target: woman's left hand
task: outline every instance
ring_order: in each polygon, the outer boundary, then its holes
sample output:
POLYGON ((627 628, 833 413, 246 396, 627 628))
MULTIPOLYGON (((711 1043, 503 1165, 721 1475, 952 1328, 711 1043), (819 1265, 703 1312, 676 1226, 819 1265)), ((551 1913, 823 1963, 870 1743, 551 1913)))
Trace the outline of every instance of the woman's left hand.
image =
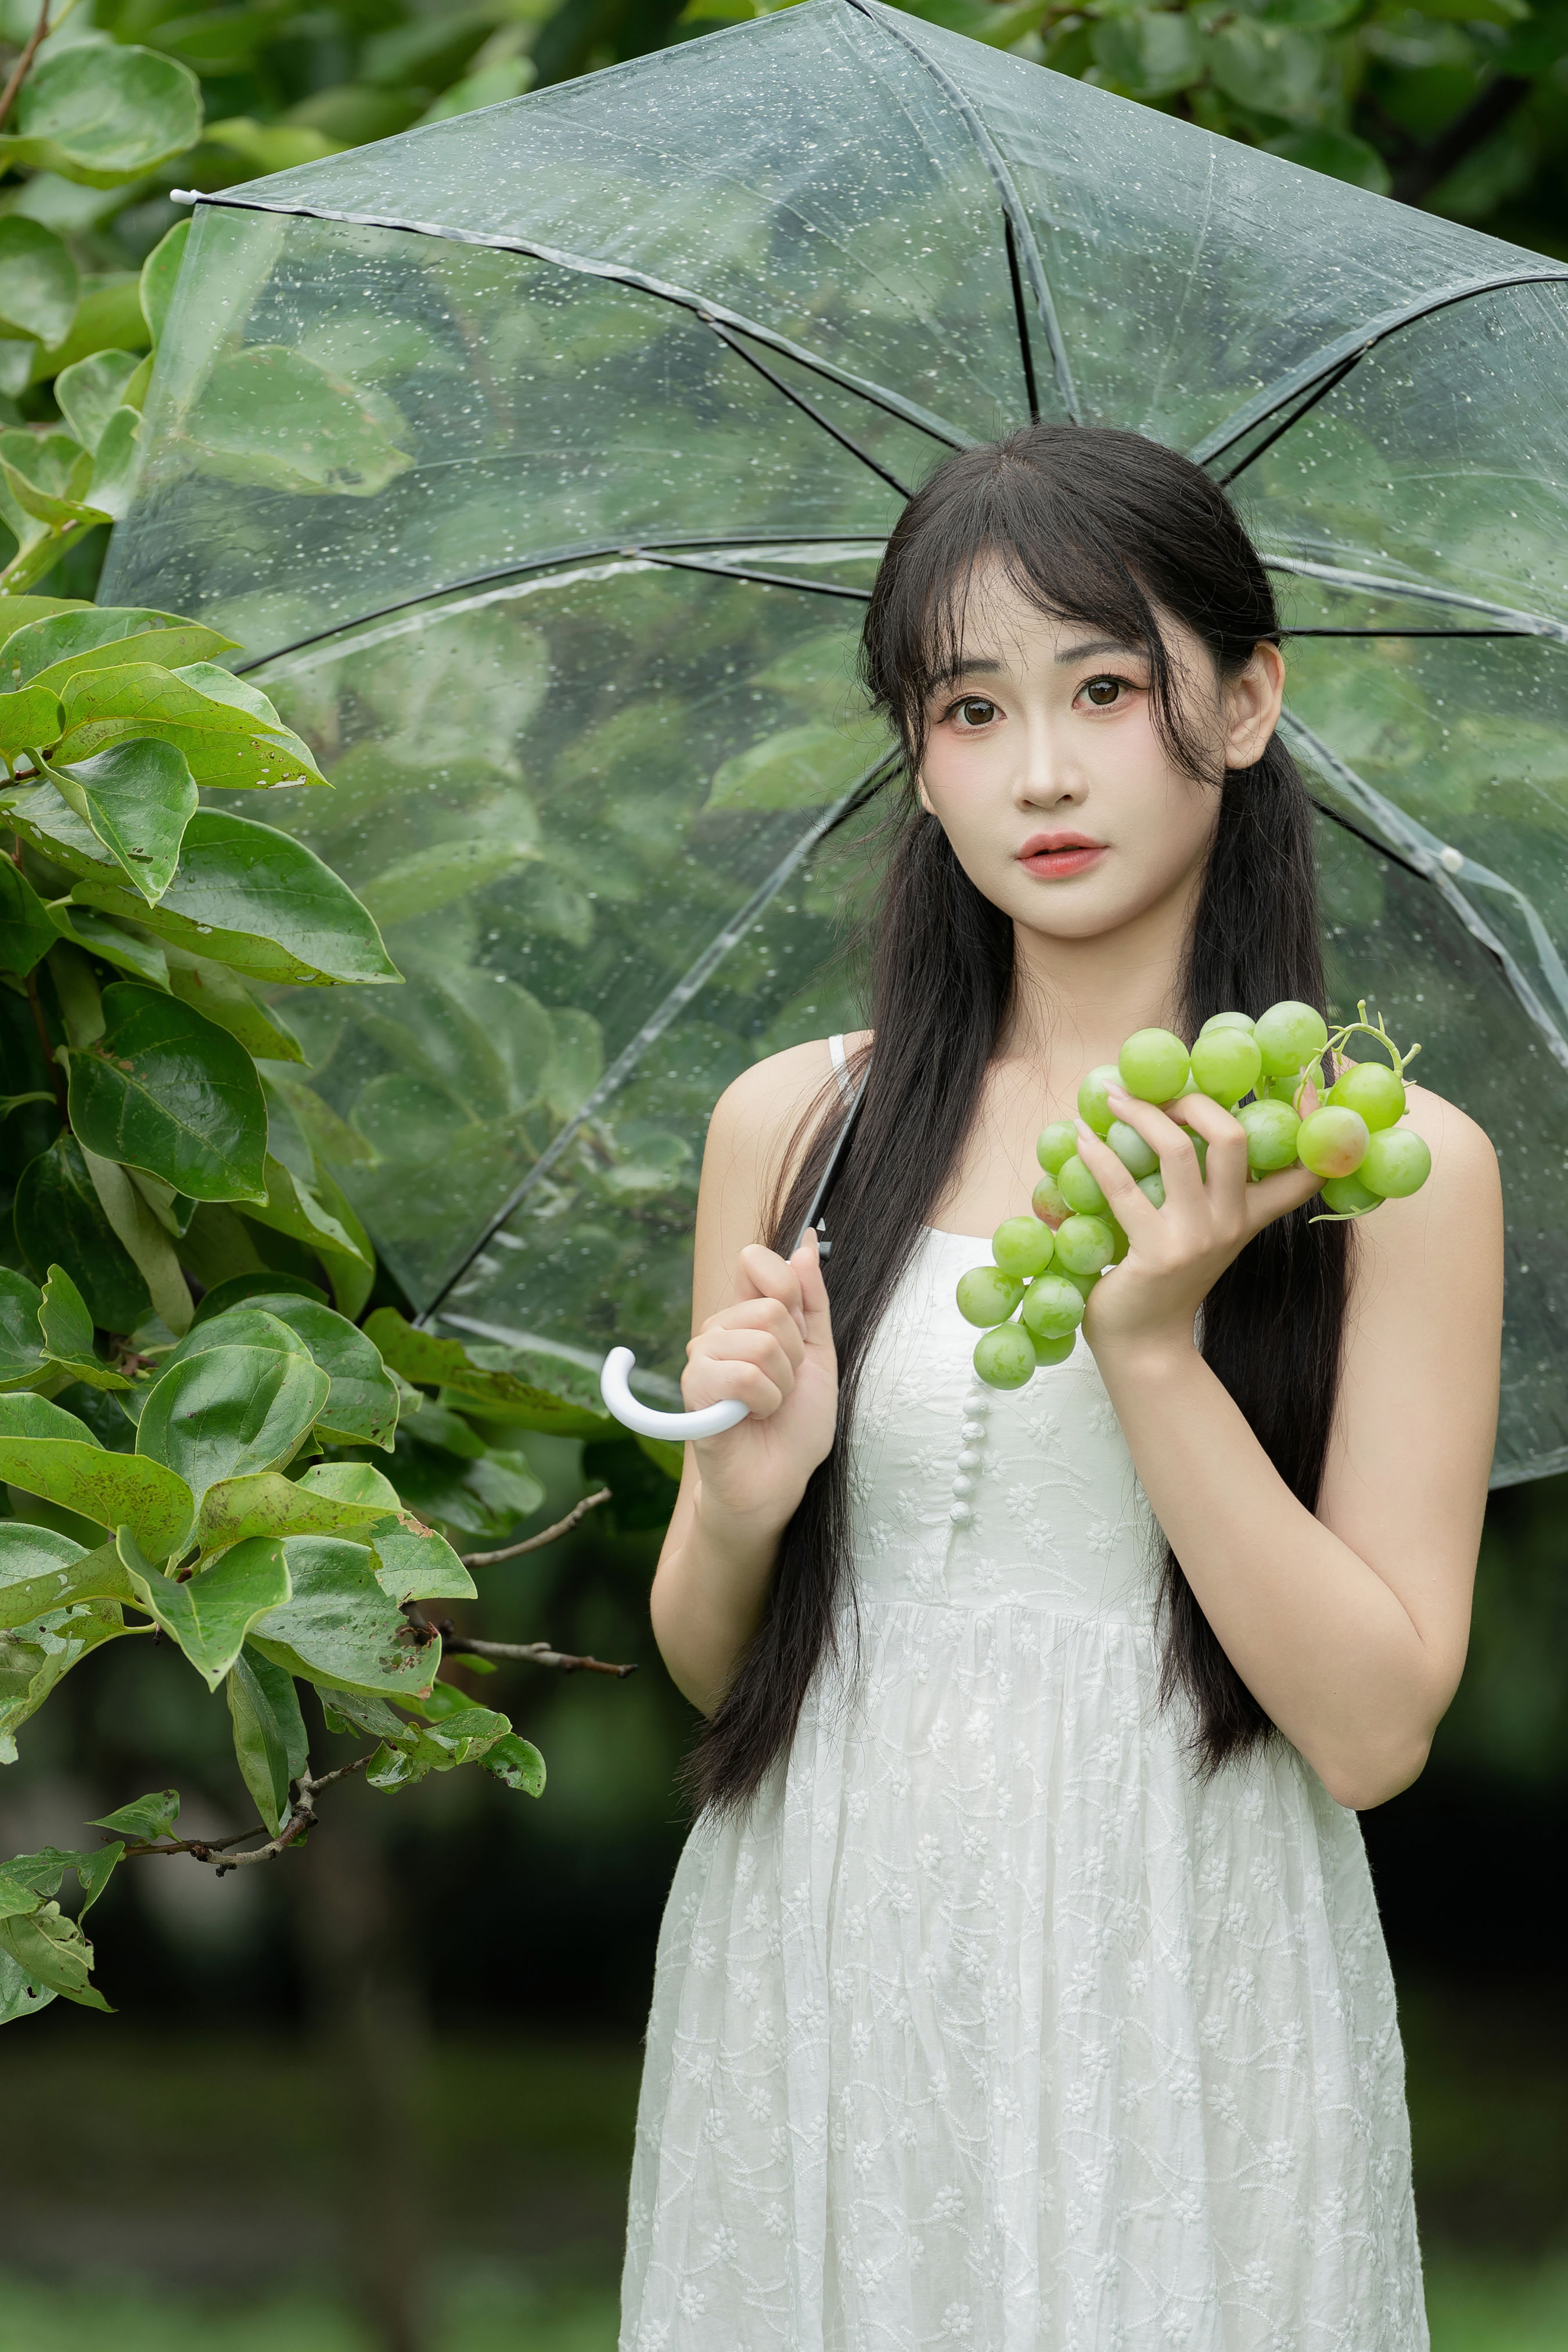
POLYGON ((1207 1097, 1194 1093, 1159 1108, 1111 1088, 1113 1116, 1138 1132, 1157 1154, 1166 1200, 1156 1209, 1110 1147, 1079 1121, 1079 1155, 1094 1176, 1131 1244, 1126 1258, 1093 1286, 1083 1332, 1097 1353, 1147 1344, 1193 1346, 1194 1317, 1215 1283, 1258 1232, 1314 1197, 1322 1181, 1300 1165, 1249 1181, 1246 1133, 1237 1119, 1207 1097), (1200 1164, 1188 1127, 1206 1142, 1206 1173, 1200 1164))

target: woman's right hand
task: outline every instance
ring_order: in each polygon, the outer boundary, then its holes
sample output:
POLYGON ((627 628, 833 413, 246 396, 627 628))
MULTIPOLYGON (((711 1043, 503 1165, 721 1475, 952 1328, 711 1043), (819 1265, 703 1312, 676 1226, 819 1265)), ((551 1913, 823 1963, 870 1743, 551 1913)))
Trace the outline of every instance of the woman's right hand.
POLYGON ((814 1232, 789 1260, 758 1244, 742 1248, 735 1271, 736 1300, 707 1320, 688 1346, 688 1362, 680 1382, 685 1407, 694 1411, 726 1398, 747 1405, 749 1418, 715 1437, 694 1442, 701 1517, 742 1520, 757 1532, 781 1533, 797 1507, 811 1474, 832 1448, 837 1416, 837 1370, 827 1297, 814 1232))

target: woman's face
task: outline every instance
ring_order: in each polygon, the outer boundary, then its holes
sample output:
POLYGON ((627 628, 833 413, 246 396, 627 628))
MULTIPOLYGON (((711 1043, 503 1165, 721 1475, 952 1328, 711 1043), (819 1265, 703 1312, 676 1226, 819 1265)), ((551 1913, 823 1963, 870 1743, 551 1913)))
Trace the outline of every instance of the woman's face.
MULTIPOLYGON (((933 698, 920 783, 921 803, 939 820, 964 872, 990 901, 1032 931, 1066 940, 1089 940, 1114 930, 1175 898, 1184 907, 1202 868, 1218 814, 1219 793, 1179 766, 1154 727, 1148 659, 1140 648, 1111 643, 1095 627, 1043 614, 994 572, 978 573, 967 602, 961 667, 933 698)), ((1188 727, 1212 756, 1212 774, 1260 757, 1279 717, 1284 667, 1277 647, 1262 643, 1238 678, 1222 685, 1206 646, 1182 625, 1167 621, 1164 631, 1188 727)))

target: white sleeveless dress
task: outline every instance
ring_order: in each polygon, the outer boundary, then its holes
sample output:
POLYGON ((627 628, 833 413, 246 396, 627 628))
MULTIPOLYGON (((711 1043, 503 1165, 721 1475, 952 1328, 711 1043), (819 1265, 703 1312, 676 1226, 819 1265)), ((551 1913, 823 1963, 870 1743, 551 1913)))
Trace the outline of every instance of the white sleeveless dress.
POLYGON ((1089 1349, 1005 1396, 977 1383, 953 1286, 987 1252, 974 1238, 929 1230, 869 1353, 855 1423, 853 1480, 858 1639, 846 1627, 847 1671, 822 1673, 787 1757, 745 1824, 698 1825, 679 1865, 660 1938, 631 2189, 620 2352, 1426 2352, 1394 1994, 1358 1825, 1289 1746, 1200 1784, 1183 1753, 1184 1717, 1155 1707, 1155 1527, 1089 1349))

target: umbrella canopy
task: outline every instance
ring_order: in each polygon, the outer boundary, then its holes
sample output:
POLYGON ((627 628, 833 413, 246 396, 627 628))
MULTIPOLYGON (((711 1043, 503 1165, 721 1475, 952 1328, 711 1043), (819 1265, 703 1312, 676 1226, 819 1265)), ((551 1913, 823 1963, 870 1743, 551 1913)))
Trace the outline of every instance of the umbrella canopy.
POLYGON ((1423 1073, 1484 1122, 1503 1152, 1511 1247, 1500 1480, 1568 1464, 1568 1404, 1554 1353, 1568 1325, 1568 978, 1557 949, 1568 904, 1568 270, 860 0, 809 4, 511 102, 202 199, 161 346, 137 503, 115 533, 102 597, 197 614, 229 630, 338 786, 285 818, 362 891, 408 982, 403 992, 293 992, 287 1003, 312 1067, 294 1103, 420 1308, 458 1330, 588 1370, 619 1339, 670 1383, 684 1339, 691 1217, 705 1118, 722 1086, 759 1054, 853 1020, 830 958, 888 747, 856 699, 852 646, 879 547, 908 491, 944 453, 1041 417, 1131 427, 1188 452, 1231 486, 1274 573, 1292 636, 1288 730, 1318 797, 1337 1011, 1373 997, 1398 1034, 1426 1039, 1423 1073))

